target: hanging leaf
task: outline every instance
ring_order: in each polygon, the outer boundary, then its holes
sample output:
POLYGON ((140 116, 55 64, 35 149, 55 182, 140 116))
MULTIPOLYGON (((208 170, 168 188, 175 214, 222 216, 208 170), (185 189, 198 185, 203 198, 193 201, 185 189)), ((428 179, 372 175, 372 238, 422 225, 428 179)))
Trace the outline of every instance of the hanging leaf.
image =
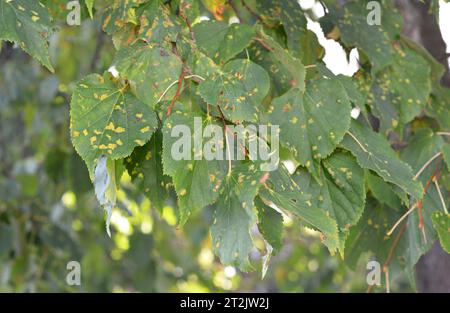
POLYGON ((50 71, 54 72, 48 51, 48 44, 49 38, 53 31, 53 25, 48 10, 39 1, 19 0, 9 1, 0 1, 0 42, 3 40, 15 42, 25 51, 37 60, 50 71))
POLYGON ((219 64, 224 64, 234 57, 248 46, 252 40, 255 33, 254 29, 250 26, 243 24, 236 24, 228 25, 225 23, 214 21, 205 21, 195 25, 193 28, 197 45, 201 49, 206 52, 209 57, 219 64))
POLYGON ((270 86, 270 81, 267 72, 262 68, 251 61, 238 59, 229 62, 221 69, 210 77, 199 86, 199 92, 202 97, 208 104, 217 105, 221 107, 226 118, 234 122, 249 121, 257 121, 262 106, 262 102, 269 90, 270 86))
POLYGON ((315 82, 311 82, 307 87, 303 96, 299 89, 292 89, 282 96, 273 100, 269 113, 269 119, 272 125, 280 125, 280 142, 289 149, 293 151, 295 158, 318 178, 320 175, 315 163, 331 154, 349 129, 351 116, 350 117, 351 106, 346 93, 337 81, 329 79, 322 79, 315 82))
POLYGON ((248 256, 253 246, 250 231, 251 226, 256 223, 256 216, 253 210, 253 201, 261 184, 260 180, 264 173, 260 171, 258 167, 252 164, 243 163, 233 167, 232 172, 224 178, 222 186, 214 214, 214 222, 211 228, 211 233, 215 252, 220 258, 221 262, 225 265, 237 265, 242 271, 247 271, 252 269, 248 256))
POLYGON ((398 155, 393 151, 388 142, 380 135, 374 132, 353 119, 349 132, 342 142, 342 146, 351 152, 357 159, 360 166, 364 168, 372 170, 386 181, 394 184, 400 187, 406 192, 411 195, 416 199, 421 199, 423 190, 421 184, 413 178, 411 167, 399 159, 398 155))
POLYGON ((135 147, 144 145, 150 138, 157 125, 156 114, 146 105, 129 92, 126 85, 121 87, 111 80, 107 72, 102 76, 93 73, 81 80, 77 85, 72 97, 71 106, 71 137, 75 148, 86 163, 92 178, 95 163, 100 155, 105 155, 112 159, 117 159, 129 156, 135 147))
POLYGON ((438 233, 440 242, 443 249, 448 253, 450 253, 450 215, 441 212, 437 212, 433 214, 432 219, 433 225, 437 232, 438 233))
POLYGON ((115 58, 114 63, 120 76, 129 80, 133 91, 139 99, 154 108, 158 101, 166 99, 172 99, 176 92, 176 88, 169 88, 172 84, 177 82, 182 70, 182 61, 170 51, 157 45, 149 44, 139 42, 131 47, 119 50, 115 58))

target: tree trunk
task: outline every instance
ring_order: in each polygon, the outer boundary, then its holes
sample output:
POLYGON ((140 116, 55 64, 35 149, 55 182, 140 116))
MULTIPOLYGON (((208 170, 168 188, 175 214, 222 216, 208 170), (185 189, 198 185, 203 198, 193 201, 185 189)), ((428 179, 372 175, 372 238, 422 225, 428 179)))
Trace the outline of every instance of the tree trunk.
MULTIPOLYGON (((403 31, 404 35, 425 47, 433 57, 445 66, 446 71, 441 81, 442 85, 450 87, 450 77, 448 59, 447 48, 442 36, 436 17, 429 13, 430 0, 423 1, 423 3, 417 0, 396 0, 397 5, 401 11, 404 18, 404 27, 403 31)), ((419 292, 450 292, 450 255, 443 251, 438 242, 436 242, 430 251, 420 259, 416 267, 416 279, 419 292)))

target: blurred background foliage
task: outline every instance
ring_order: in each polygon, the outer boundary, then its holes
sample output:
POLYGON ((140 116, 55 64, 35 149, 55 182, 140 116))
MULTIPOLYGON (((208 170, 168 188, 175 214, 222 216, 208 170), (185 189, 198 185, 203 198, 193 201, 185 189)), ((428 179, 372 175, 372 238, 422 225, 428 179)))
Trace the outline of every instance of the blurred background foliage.
MULTIPOLYGON (((258 270, 251 273, 242 273, 232 267, 223 267, 213 254, 208 227, 211 223, 212 210, 206 209, 198 213, 181 229, 176 229, 177 213, 171 205, 166 206, 161 214, 151 209, 151 203, 134 188, 127 173, 122 176, 117 207, 112 214, 112 238, 106 235, 104 215, 98 205, 85 165, 73 149, 69 133, 69 101, 75 82, 91 72, 102 72, 108 68, 114 53, 112 41, 101 32, 100 19, 91 20, 83 6, 82 25, 71 27, 65 23, 64 1, 46 0, 59 26, 58 31, 51 39, 50 51, 56 74, 51 74, 18 48, 8 43, 3 44, 0 56, 0 292, 124 292, 222 292, 226 291, 283 292, 343 292, 366 291, 366 262, 359 264, 356 271, 350 271, 338 256, 331 257, 315 232, 306 230, 293 220, 285 220, 284 246, 278 255, 272 258, 267 275, 262 280, 259 265, 262 256, 255 250, 251 257, 258 270), (72 260, 81 262, 81 286, 66 285, 67 263, 72 260)), ((411 291, 403 276, 392 279, 391 286, 397 291, 411 291)), ((213 7, 205 15, 218 14, 213 7)), ((206 6, 213 5, 211 1, 205 1, 206 6)), ((265 245, 260 237, 259 245, 265 245)))

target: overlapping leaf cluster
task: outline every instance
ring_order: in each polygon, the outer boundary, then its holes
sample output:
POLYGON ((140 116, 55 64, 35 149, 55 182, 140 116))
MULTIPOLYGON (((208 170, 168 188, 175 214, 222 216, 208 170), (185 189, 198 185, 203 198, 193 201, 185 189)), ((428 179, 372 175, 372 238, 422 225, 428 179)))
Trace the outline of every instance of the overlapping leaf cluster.
MULTIPOLYGON (((449 217, 447 210, 449 183, 450 149, 444 138, 450 129, 449 110, 449 91, 438 84, 443 70, 424 49, 401 36, 402 18, 389 1, 382 1, 384 12, 381 25, 369 25, 366 20, 367 10, 363 1, 348 1, 344 7, 332 1, 324 1, 329 12, 320 21, 326 34, 335 38, 347 49, 357 48, 360 55, 360 69, 353 77, 335 76, 321 63, 322 51, 314 34, 307 29, 307 15, 296 1, 285 0, 243 1, 240 6, 224 4, 219 11, 194 0, 169 1, 168 5, 158 0, 115 0, 103 14, 103 30, 112 37, 117 52, 109 72, 88 75, 77 84, 71 103, 71 136, 76 150, 85 161, 94 181, 99 160, 107 159, 122 164, 156 209, 161 210, 175 196, 180 226, 186 222, 192 213, 210 207, 215 211, 211 231, 213 247, 223 263, 250 270, 254 236, 262 236, 266 245, 263 272, 271 255, 282 248, 282 216, 297 218, 306 226, 319 232, 324 243, 333 254, 337 252, 353 267, 363 252, 370 251, 387 267, 394 262, 411 269, 438 237, 445 250, 449 250, 449 217), (279 125, 281 159, 277 171, 263 172, 258 162, 247 157, 242 161, 175 160, 170 152, 176 140, 170 134, 176 125, 186 125, 194 135, 195 120, 203 126, 217 125, 226 133, 230 126, 260 124, 279 125), (410 207, 416 208, 398 228, 390 229, 410 207), (204 9, 211 10, 216 20, 200 19, 204 9), (237 16, 241 23, 229 24, 224 21, 227 16, 237 16), (357 120, 350 117, 354 107, 363 112, 357 120), (296 167, 290 171, 284 166, 288 163, 296 167)), ((19 42, 22 47, 51 69, 45 47, 50 25, 42 7, 31 8, 27 1, 1 1, 0 6, 7 16, 0 25, 0 38, 19 42), (36 11, 36 15, 22 13, 21 7, 36 11), (8 11, 22 18, 11 22, 8 11), (24 37, 22 27, 27 27, 30 37, 24 37), (38 32, 42 37, 39 42, 32 32, 38 32)), ((109 166, 98 175, 116 175, 109 166)), ((225 141, 218 144, 227 149, 230 142, 225 141)), ((195 146, 192 154, 202 153, 195 146)))

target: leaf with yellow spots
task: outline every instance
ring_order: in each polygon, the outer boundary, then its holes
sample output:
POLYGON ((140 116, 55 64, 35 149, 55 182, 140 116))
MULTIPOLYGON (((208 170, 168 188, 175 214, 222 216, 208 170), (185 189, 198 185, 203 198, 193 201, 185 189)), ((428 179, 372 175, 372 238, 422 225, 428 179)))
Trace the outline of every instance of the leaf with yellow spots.
POLYGON ((218 200, 215 206, 214 217, 214 222, 211 228, 211 232, 213 243, 213 248, 223 264, 237 266, 243 271, 248 271, 252 269, 248 256, 253 246, 252 238, 250 234, 251 228, 256 222, 256 216, 253 209, 254 205, 254 199, 258 193, 259 188, 262 184, 260 180, 264 174, 257 165, 250 162, 245 162, 241 163, 233 162, 231 175, 227 175, 224 179, 218 200))
POLYGON ((177 89, 168 87, 175 82, 177 82, 182 70, 182 61, 169 50, 160 46, 139 42, 131 46, 118 51, 113 62, 117 69, 121 77, 129 80, 133 91, 140 100, 150 106, 155 107, 159 100, 172 99, 177 89))
POLYGON ((103 18, 103 29, 106 33, 111 34, 121 31, 124 26, 129 23, 135 25, 139 24, 137 10, 142 4, 149 2, 149 0, 114 0, 114 2, 105 12, 103 18))
MULTIPOLYGON (((303 189, 299 184, 301 180, 300 176, 292 177, 282 164, 276 171, 270 172, 268 178, 260 192, 260 197, 267 203, 272 203, 284 212, 292 214, 299 218, 307 227, 311 227, 319 231, 323 234, 323 242, 333 254, 339 246, 339 232, 336 220, 327 212, 313 205, 313 200, 310 190, 303 189)), ((306 171, 303 171, 302 174, 307 176, 311 179, 306 171)))
POLYGON ((145 146, 135 148, 133 152, 129 157, 125 159, 125 165, 129 173, 133 180, 133 183, 138 186, 141 191, 145 194, 150 201, 152 206, 156 208, 161 214, 166 201, 169 197, 169 185, 172 179, 163 173, 162 158, 162 133, 158 131, 153 134, 153 135, 150 141, 145 146))
POLYGON ((194 25, 193 30, 195 35, 197 46, 202 50, 206 52, 209 57, 219 64, 224 64, 246 48, 252 40, 255 33, 253 27, 245 24, 237 24, 228 25, 228 24, 216 21, 205 21, 194 25))
MULTIPOLYGON (((194 115, 188 114, 182 111, 183 105, 177 102, 172 113, 164 122, 163 131, 163 152, 162 157, 164 173, 172 177, 174 186, 178 196, 178 201, 180 213, 179 224, 184 224, 191 213, 215 202, 219 195, 219 191, 224 177, 226 161, 211 160, 209 161, 203 156, 203 146, 195 146, 194 136, 202 141, 202 135, 194 131, 194 125, 205 128, 209 125, 213 125, 220 126, 211 119, 207 119, 203 117, 198 117, 194 121, 194 115)), ((223 145, 223 140, 215 143, 214 146, 223 145)), ((205 137, 205 141, 214 140, 205 137)))
MULTIPOLYGON (((392 63, 396 53, 392 47, 391 42, 396 38, 391 38, 400 34, 402 27, 401 23, 384 23, 383 19, 379 25, 370 25, 368 22, 368 11, 366 7, 367 3, 363 1, 349 0, 342 6, 336 3, 333 4, 329 14, 324 17, 323 21, 330 21, 336 25, 339 29, 341 34, 341 39, 345 46, 351 48, 356 47, 361 49, 369 59, 372 65, 374 74, 392 63)), ((395 8, 388 3, 384 2, 385 7, 389 7, 390 13, 395 12, 395 8)))
POLYGON ((342 142, 342 146, 351 152, 357 159, 360 166, 374 171, 387 182, 390 182, 398 186, 416 199, 422 198, 423 189, 421 183, 413 178, 411 167, 400 159, 399 157, 391 147, 388 141, 381 135, 372 131, 369 127, 363 125, 353 119, 350 130, 342 142))
POLYGON ((427 61, 417 53, 405 47, 398 46, 395 50, 396 54, 392 65, 379 72, 374 79, 372 86, 371 94, 368 103, 372 110, 372 113, 380 119, 380 130, 385 133, 391 130, 403 129, 404 125, 412 120, 421 113, 426 106, 431 90, 430 67, 427 61))
MULTIPOLYGON (((313 43, 317 47, 319 46, 317 40, 314 42, 308 40, 315 38, 314 33, 307 31, 307 20, 302 9, 298 1, 286 0, 261 0, 256 2, 256 9, 260 12, 263 19, 269 23, 279 22, 283 25, 287 38, 287 45, 290 52, 296 57, 301 58, 305 55, 305 51, 308 46, 304 44, 308 42, 313 43)), ((311 51, 316 55, 318 51, 311 51)))
POLYGON ((229 62, 222 68, 206 79, 199 87, 199 92, 202 97, 208 104, 220 106, 226 118, 234 122, 243 121, 257 121, 262 105, 263 100, 269 92, 270 86, 270 80, 266 71, 258 65, 248 60, 238 59, 229 62))
POLYGON ((0 5, 0 44, 2 40, 15 42, 25 51, 37 60, 49 70, 53 72, 54 70, 51 63, 48 51, 48 44, 49 38, 53 31, 53 24, 49 13, 45 6, 38 1, 20 0, 1 0, 0 5))
POLYGON ((433 214, 432 219, 433 225, 438 234, 440 243, 442 247, 446 252, 450 254, 450 214, 441 212, 437 212, 433 214))
POLYGON ((258 36, 257 43, 253 44, 250 50, 252 54, 252 60, 261 66, 269 72, 273 83, 280 94, 285 92, 292 88, 297 88, 303 93, 305 86, 306 70, 300 59, 295 58, 291 52, 286 49, 278 42, 283 40, 278 37, 278 41, 265 33, 261 27, 257 27, 257 32, 258 36))
POLYGON ((321 168, 322 174, 322 187, 304 170, 300 170, 294 178, 300 188, 311 194, 311 201, 315 210, 322 210, 336 221, 339 231, 339 239, 338 248, 342 256, 344 255, 344 247, 349 228, 357 223, 363 214, 366 194, 364 180, 364 171, 357 163, 355 158, 347 152, 343 151, 337 151, 328 158, 323 160, 321 168))
POLYGON ((321 177, 317 162, 331 154, 343 138, 350 126, 350 120, 351 104, 345 91, 337 80, 329 79, 322 79, 308 83, 304 95, 295 87, 280 97, 274 99, 268 113, 270 124, 280 125, 280 143, 292 151, 296 159, 312 173, 317 178, 321 177))
POLYGON ((147 42, 151 42, 160 44, 164 43, 175 42, 177 41, 177 37, 181 30, 181 24, 176 16, 172 16, 170 10, 158 0, 153 0, 144 6, 142 15, 139 17, 140 25, 138 37, 143 39, 147 42))
POLYGON ((92 177, 95 164, 100 155, 105 155, 111 159, 118 159, 126 157, 132 153, 134 147, 145 144, 150 138, 157 125, 156 115, 149 106, 139 100, 123 87, 118 86, 110 78, 106 72, 103 77, 96 74, 91 74, 80 81, 77 85, 71 101, 71 131, 72 141, 76 150, 84 160, 92 177))
MULTIPOLYGON (((355 227, 351 227, 345 246, 345 262, 351 269, 355 269, 360 258, 365 252, 371 251, 371 256, 363 263, 365 264, 373 258, 381 264, 385 262, 387 258, 394 241, 400 230, 398 229, 390 236, 386 236, 389 230, 402 215, 398 209, 391 208, 385 205, 381 204, 373 198, 368 198, 366 204, 363 216, 355 227)), ((401 257, 403 249, 400 249, 402 244, 400 243, 399 248, 394 250, 391 265, 399 262, 399 257, 401 257)))

